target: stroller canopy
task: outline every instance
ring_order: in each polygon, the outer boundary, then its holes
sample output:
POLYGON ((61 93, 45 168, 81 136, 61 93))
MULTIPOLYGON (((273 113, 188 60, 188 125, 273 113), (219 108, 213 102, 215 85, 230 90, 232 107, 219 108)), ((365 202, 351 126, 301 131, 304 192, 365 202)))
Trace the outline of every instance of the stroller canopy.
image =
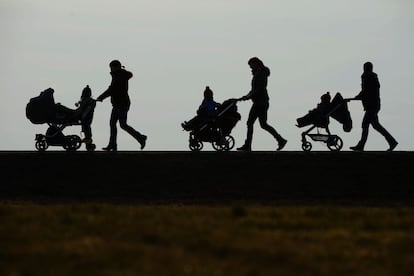
POLYGON ((55 117, 55 103, 53 95, 54 91, 52 88, 48 88, 40 93, 40 95, 36 97, 30 99, 29 103, 26 106, 26 117, 34 124, 41 124, 46 123, 52 121, 55 117))
POLYGON ((352 128, 352 121, 348 107, 347 103, 343 98, 340 93, 336 93, 335 97, 332 99, 331 104, 331 111, 330 116, 336 120, 343 125, 343 130, 346 132, 350 132, 352 128))

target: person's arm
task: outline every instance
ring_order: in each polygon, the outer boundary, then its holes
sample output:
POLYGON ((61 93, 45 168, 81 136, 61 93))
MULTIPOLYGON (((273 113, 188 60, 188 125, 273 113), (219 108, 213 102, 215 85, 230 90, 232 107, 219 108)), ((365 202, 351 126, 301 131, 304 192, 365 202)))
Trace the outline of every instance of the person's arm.
POLYGON ((95 99, 98 101, 102 101, 101 102, 106 98, 110 96, 112 92, 112 87, 110 86, 109 85, 108 89, 95 99))

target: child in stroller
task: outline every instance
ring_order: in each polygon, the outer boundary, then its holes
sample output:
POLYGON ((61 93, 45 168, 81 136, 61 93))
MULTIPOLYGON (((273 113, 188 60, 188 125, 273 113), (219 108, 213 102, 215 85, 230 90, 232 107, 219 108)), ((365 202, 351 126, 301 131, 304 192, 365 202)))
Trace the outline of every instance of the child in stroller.
POLYGON ((41 92, 39 96, 32 98, 26 107, 26 116, 32 123, 37 124, 47 123, 49 127, 45 135, 41 134, 36 134, 35 139, 35 146, 37 150, 44 151, 50 146, 61 146, 68 151, 75 151, 80 148, 83 142, 88 151, 94 151, 96 147, 92 142, 92 134, 91 127, 94 110, 96 105, 95 101, 91 96, 91 89, 87 85, 82 91, 81 97, 80 101, 76 103, 77 109, 72 109, 55 102, 53 96, 54 90, 49 88, 41 92), (63 131, 65 127, 73 125, 81 125, 85 137, 82 139, 77 135, 64 135, 63 131))
POLYGON ((302 140, 302 149, 309 152, 312 148, 312 144, 306 140, 306 136, 310 137, 314 141, 326 143, 327 147, 332 151, 339 151, 343 145, 342 139, 338 136, 330 133, 329 127, 329 117, 333 118, 343 125, 343 130, 348 133, 352 128, 352 120, 349 113, 346 101, 342 97, 340 93, 337 93, 331 102, 331 97, 329 92, 327 92, 321 96, 321 100, 315 109, 311 110, 304 116, 297 119, 297 127, 302 127, 312 125, 309 129, 301 134, 302 140), (322 134, 319 132, 319 128, 324 128, 327 134, 322 134), (309 133, 317 127, 317 133, 309 133))
POLYGON ((190 132, 189 139, 189 148, 193 151, 200 151, 203 147, 203 142, 210 142, 215 150, 220 151, 228 151, 232 149, 235 143, 234 138, 230 135, 231 131, 241 118, 240 114, 237 112, 236 99, 231 99, 227 100, 220 104, 214 101, 213 97, 213 93, 209 87, 207 86, 204 92, 204 100, 197 111, 197 115, 187 122, 187 120, 180 125, 184 128, 183 129, 190 132))

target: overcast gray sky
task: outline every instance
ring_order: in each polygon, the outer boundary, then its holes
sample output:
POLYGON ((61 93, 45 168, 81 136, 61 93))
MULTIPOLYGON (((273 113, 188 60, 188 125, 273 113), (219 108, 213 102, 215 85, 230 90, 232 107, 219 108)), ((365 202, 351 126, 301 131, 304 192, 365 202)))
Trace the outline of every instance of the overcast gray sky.
MULTIPOLYGON (((301 150, 300 133, 306 129, 295 127, 296 118, 303 116, 319 102, 319 97, 328 90, 333 95, 338 91, 345 97, 355 96, 360 90, 360 78, 363 62, 372 61, 381 83, 382 110, 379 115, 380 121, 400 143, 396 150, 414 150, 413 116, 414 104, 413 66, 414 62, 414 3, 409 0, 312 0, 283 1, 273 0, 169 0, 110 0, 0 0, 0 29, 1 43, 0 88, 2 95, 0 106, 1 139, 0 150, 34 150, 34 135, 46 131, 47 125, 34 125, 25 116, 25 108, 29 99, 49 87, 55 88, 55 101, 74 108, 83 87, 90 84, 94 98, 100 95, 110 84, 109 63, 112 59, 118 59, 135 75, 130 81, 130 95, 132 102, 128 120, 129 124, 149 136, 146 150, 188 150, 188 132, 182 131, 180 123, 194 116, 205 86, 209 85, 218 101, 244 96, 250 89, 251 73, 246 61, 253 56, 261 58, 271 71, 268 88, 270 99, 268 122, 289 141, 285 150, 301 150)), ((108 144, 110 105, 109 99, 96 106, 92 136, 99 149, 108 144)), ((354 127, 350 133, 344 133, 337 121, 331 120, 330 129, 344 140, 344 150, 357 143, 361 132, 362 106, 360 102, 353 102, 349 104, 354 127)), ((237 104, 242 117, 232 133, 238 146, 244 143, 246 132, 246 118, 252 102, 248 101, 237 104)), ((253 141, 253 150, 275 150, 276 142, 256 123, 253 141)), ((118 150, 139 150, 139 144, 125 132, 118 129, 118 150)), ((371 129, 366 150, 385 150, 388 146, 382 136, 371 129)), ((65 134, 79 134, 80 126, 72 126, 65 129, 65 134)), ((326 145, 314 143, 314 150, 327 150, 326 145)), ((212 150, 211 145, 206 144, 203 150, 212 150)))

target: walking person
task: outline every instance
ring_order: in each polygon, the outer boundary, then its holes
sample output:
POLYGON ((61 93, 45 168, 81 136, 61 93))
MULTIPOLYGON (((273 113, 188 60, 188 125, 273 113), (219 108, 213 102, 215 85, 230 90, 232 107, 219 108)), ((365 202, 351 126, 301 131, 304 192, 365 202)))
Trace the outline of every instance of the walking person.
POLYGON ((116 125, 118 121, 121 128, 127 132, 139 142, 141 150, 145 148, 147 137, 136 130, 127 124, 127 116, 130 106, 130 99, 128 93, 128 81, 133 77, 132 73, 126 70, 119 60, 114 60, 109 63, 110 69, 110 73, 112 77, 111 83, 107 90, 97 97, 97 101, 103 101, 106 97, 111 97, 112 109, 110 120, 110 137, 108 146, 102 149, 106 151, 117 151, 117 127, 116 125))
POLYGON ((253 134, 253 127, 256 119, 259 119, 260 126, 274 137, 278 143, 277 151, 283 149, 287 142, 274 128, 267 123, 267 114, 269 106, 269 98, 267 90, 267 84, 270 71, 258 57, 251 57, 248 62, 252 72, 251 91, 246 95, 241 98, 241 100, 252 100, 253 103, 250 110, 247 122, 247 136, 244 145, 238 148, 239 151, 251 151, 251 147, 253 134))
POLYGON ((398 144, 398 143, 390 133, 379 123, 378 114, 380 110, 380 85, 377 74, 373 72, 373 65, 370 61, 363 64, 363 73, 361 76, 361 92, 353 98, 347 100, 361 100, 365 113, 362 122, 362 132, 360 140, 355 146, 350 147, 351 150, 358 151, 363 151, 366 142, 368 137, 369 127, 370 125, 382 135, 383 135, 389 145, 388 151, 393 151, 398 144))

